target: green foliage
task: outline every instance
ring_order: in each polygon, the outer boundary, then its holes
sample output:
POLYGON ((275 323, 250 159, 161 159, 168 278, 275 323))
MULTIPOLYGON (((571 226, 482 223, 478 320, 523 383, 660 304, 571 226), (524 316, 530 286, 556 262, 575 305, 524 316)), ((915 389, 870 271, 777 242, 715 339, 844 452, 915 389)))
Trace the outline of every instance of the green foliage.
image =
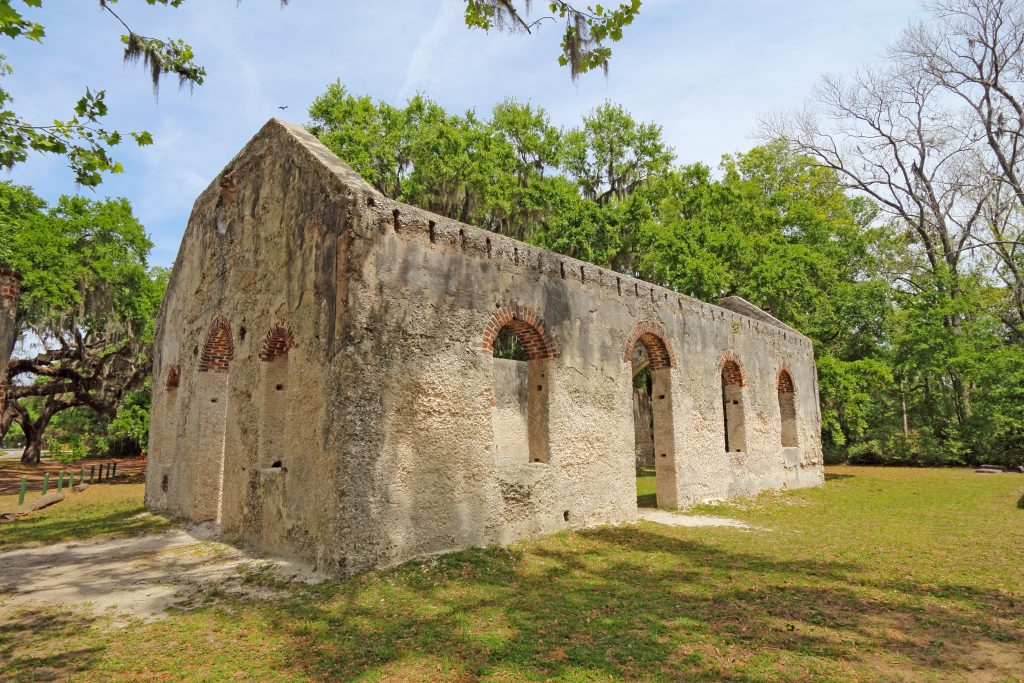
POLYGON ((36 461, 48 428, 53 425, 72 451, 82 448, 94 455, 108 449, 106 421, 115 421, 109 434, 142 443, 146 425, 138 410, 146 410, 149 398, 132 398, 149 375, 153 322, 167 283, 167 270, 148 268, 147 257, 152 244, 125 199, 94 200, 64 196, 50 208, 27 188, 0 182, 0 258, 22 275, 22 295, 16 315, 21 334, 36 355, 14 357, 8 365, 9 398, 0 423, 2 433, 16 420, 27 439, 25 460, 36 461))
MULTIPOLYGON (((66 157, 78 184, 91 187, 100 184, 104 173, 120 173, 124 169, 111 155, 111 149, 122 142, 123 135, 100 124, 108 112, 104 90, 94 91, 88 89, 75 105, 71 116, 41 124, 28 121, 13 109, 13 101, 8 91, 0 86, 0 168, 10 168, 26 159, 31 151, 66 157)), ((202 83, 202 68, 194 65, 191 49, 180 41, 169 41, 159 45, 147 43, 146 58, 149 65, 149 52, 158 56, 161 73, 172 70, 191 83, 202 83)), ((15 5, 16 0, 0 0, 0 33, 12 39, 26 39, 41 43, 46 35, 42 24, 24 17, 15 5)), ((152 138, 148 132, 138 131, 129 133, 139 146, 151 144, 152 138)), ((0 78, 11 75, 14 69, 0 53, 0 78)), ((42 0, 20 0, 26 8, 38 9, 42 7, 42 0)), ((126 59, 133 59, 126 47, 126 59)), ((155 73, 155 86, 160 73, 155 73)))
POLYGON ((505 327, 500 330, 493 344, 493 357, 498 358, 520 361, 524 361, 528 360, 528 355, 524 346, 518 335, 509 328, 505 327))
POLYGON ((562 66, 569 66, 571 75, 574 80, 581 74, 600 68, 607 74, 609 61, 612 53, 608 43, 621 41, 623 29, 632 23, 640 9, 641 0, 630 0, 613 9, 598 4, 580 9, 567 2, 557 0, 546 4, 552 15, 528 22, 531 2, 527 0, 521 9, 508 0, 466 0, 465 22, 468 27, 486 30, 492 29, 531 32, 545 20, 564 21, 564 31, 561 42, 561 53, 557 62, 562 66))
POLYGON ((66 464, 70 464, 86 458, 89 454, 89 450, 85 444, 83 439, 80 435, 74 434, 55 441, 51 442, 50 458, 55 461, 66 464))
POLYGON ((660 126, 635 121, 621 106, 605 103, 585 117, 579 129, 558 130, 543 109, 507 100, 495 106, 488 121, 472 111, 454 116, 422 95, 415 95, 401 108, 350 94, 341 83, 334 83, 310 105, 311 131, 382 193, 452 218, 486 227, 509 236, 616 269, 628 270, 633 260, 638 226, 651 218, 652 204, 648 186, 668 169, 674 155, 664 142, 660 126))
POLYGON ((155 305, 159 304, 162 290, 151 277, 146 259, 152 244, 125 199, 92 200, 81 197, 62 196, 54 207, 49 208, 27 188, 3 181, 0 186, 0 258, 23 276, 18 318, 25 325, 44 325, 55 322, 66 328, 78 325, 91 332, 116 321, 134 335, 144 335, 155 305))

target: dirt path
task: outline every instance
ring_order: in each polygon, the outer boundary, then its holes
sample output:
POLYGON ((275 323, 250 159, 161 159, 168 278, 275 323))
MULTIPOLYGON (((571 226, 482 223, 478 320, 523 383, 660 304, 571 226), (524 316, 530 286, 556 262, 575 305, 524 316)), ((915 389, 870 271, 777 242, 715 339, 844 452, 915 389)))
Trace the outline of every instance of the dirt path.
POLYGON ((283 561, 257 558, 237 548, 211 540, 215 531, 212 527, 197 527, 186 530, 178 529, 160 534, 119 539, 63 543, 0 553, 0 611, 12 615, 24 608, 62 605, 72 608, 79 607, 112 614, 116 620, 131 617, 147 620, 158 618, 171 606, 188 608, 214 587, 225 594, 243 594, 266 593, 266 589, 247 586, 244 580, 246 572, 273 572, 286 579, 314 581, 322 578, 304 567, 283 561))
POLYGON ((648 521, 671 526, 694 527, 723 526, 747 529, 752 528, 748 524, 742 521, 729 518, 701 515, 694 515, 670 512, 663 510, 647 508, 641 508, 638 512, 639 518, 648 521))

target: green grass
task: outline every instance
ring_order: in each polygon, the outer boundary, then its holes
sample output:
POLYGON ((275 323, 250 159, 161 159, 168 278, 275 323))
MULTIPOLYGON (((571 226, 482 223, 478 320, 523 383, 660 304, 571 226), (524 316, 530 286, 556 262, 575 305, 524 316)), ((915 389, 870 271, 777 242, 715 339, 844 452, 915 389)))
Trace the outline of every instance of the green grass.
MULTIPOLYGON (((763 681, 1024 680, 1024 511, 1016 506, 1024 490, 1024 476, 921 469, 832 468, 824 488, 777 493, 699 510, 748 520, 759 529, 673 528, 650 524, 560 534, 504 548, 465 551, 355 578, 316 585, 288 585, 275 597, 240 599, 217 594, 192 611, 175 612, 162 621, 112 629, 104 618, 71 616, 66 610, 28 612, 0 629, 0 679, 29 680, 38 673, 77 680, 352 680, 763 681)), ((245 577, 252 585, 280 589, 279 580, 258 572, 245 577)))
POLYGON ((637 502, 639 507, 656 507, 656 484, 655 471, 653 467, 637 467, 637 502))
MULTIPOLYGON (((149 514, 145 509, 142 500, 144 484, 96 484, 80 493, 71 493, 61 502, 11 522, 0 523, 0 552, 17 548, 88 538, 135 535, 163 530, 170 525, 165 518, 149 514)), ((0 496, 0 510, 17 508, 17 496, 0 496)), ((36 492, 25 499, 30 503, 40 495, 36 492)))

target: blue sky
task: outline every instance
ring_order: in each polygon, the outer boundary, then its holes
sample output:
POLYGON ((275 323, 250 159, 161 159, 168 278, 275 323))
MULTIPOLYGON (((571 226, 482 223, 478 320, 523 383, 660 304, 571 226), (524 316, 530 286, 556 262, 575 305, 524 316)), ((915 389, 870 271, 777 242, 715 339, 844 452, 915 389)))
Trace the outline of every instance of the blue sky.
POLYGON ((126 143, 115 152, 127 172, 107 179, 97 190, 79 189, 61 159, 35 157, 6 175, 51 200, 63 193, 128 197, 155 242, 152 262, 168 266, 173 260, 194 199, 253 133, 272 115, 305 124, 308 104, 337 78, 353 92, 398 104, 419 90, 452 111, 474 108, 484 113, 507 96, 545 107, 557 125, 571 125, 606 98, 624 105, 636 118, 661 124, 680 161, 716 164, 722 154, 750 148, 759 114, 800 105, 823 73, 846 73, 860 65, 875 63, 905 24, 921 15, 918 0, 645 0, 639 17, 615 49, 609 77, 591 73, 575 84, 556 62, 560 35, 557 25, 547 24, 535 36, 489 34, 465 29, 460 0, 294 0, 283 9, 276 0, 189 0, 180 10, 149 6, 139 0, 123 0, 114 7, 135 31, 147 35, 182 37, 191 44, 208 72, 207 83, 190 94, 168 79, 155 100, 143 67, 122 65, 119 36, 124 30, 92 0, 48 0, 42 10, 26 12, 47 27, 43 46, 21 40, 0 42, 16 72, 5 80, 18 112, 38 122, 65 116, 86 87, 107 90, 110 128, 151 131, 156 144, 142 149, 126 143))

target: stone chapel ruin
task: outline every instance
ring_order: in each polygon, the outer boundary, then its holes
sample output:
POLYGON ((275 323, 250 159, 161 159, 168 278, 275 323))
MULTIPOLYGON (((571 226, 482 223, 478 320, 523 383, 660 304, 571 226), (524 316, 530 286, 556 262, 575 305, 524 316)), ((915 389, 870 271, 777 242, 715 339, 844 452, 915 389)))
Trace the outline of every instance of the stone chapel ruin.
POLYGON ((811 486, 823 481, 815 364, 810 340, 740 298, 727 298, 718 306, 392 201, 377 192, 301 127, 271 119, 196 200, 157 323, 146 505, 197 522, 217 522, 222 534, 269 553, 306 559, 322 570, 342 574, 387 565, 425 554, 509 541, 566 529, 636 520, 635 476, 639 456, 649 459, 656 472, 657 506, 670 508, 772 488, 811 486), (639 372, 650 373, 645 386, 633 387, 639 372))

